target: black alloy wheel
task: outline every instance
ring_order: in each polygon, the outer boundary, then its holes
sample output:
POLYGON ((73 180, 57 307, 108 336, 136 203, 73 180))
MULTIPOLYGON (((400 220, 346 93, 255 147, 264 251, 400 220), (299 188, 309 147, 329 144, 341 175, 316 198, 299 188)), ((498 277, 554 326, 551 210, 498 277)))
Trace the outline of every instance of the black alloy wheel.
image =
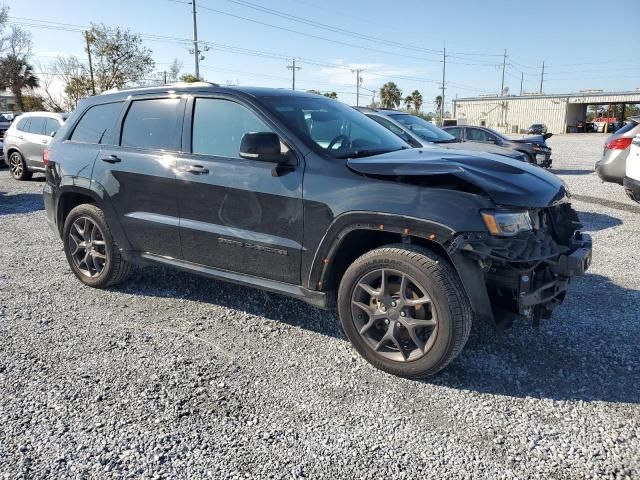
POLYGON ((351 302, 351 313, 359 333, 372 349, 390 360, 406 362, 416 360, 425 355, 433 344, 437 334, 438 320, 430 298, 425 289, 414 279, 407 274, 397 270, 381 268, 369 272, 362 276, 353 292, 351 302))
POLYGON ((473 315, 466 292, 451 264, 444 258, 434 252, 419 246, 408 244, 400 244, 381 247, 368 252, 356 259, 347 269, 341 279, 338 294, 338 307, 341 323, 345 333, 358 352, 374 366, 392 374, 409 378, 422 378, 432 375, 442 369, 460 353, 470 333, 473 315))

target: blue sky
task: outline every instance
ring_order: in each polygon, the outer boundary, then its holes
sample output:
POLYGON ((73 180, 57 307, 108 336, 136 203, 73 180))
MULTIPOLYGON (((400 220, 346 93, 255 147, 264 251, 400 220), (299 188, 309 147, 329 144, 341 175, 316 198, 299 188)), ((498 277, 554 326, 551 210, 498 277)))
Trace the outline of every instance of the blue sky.
MULTIPOLYGON (((458 0, 454 2, 409 0, 398 2, 363 0, 197 0, 199 38, 212 44, 201 66, 201 75, 214 82, 290 88, 291 82, 286 57, 298 57, 297 88, 338 92, 340 100, 355 105, 355 68, 364 69, 360 104, 369 103, 372 92, 389 80, 395 80, 405 95, 418 88, 422 93, 427 111, 438 92, 442 74, 441 49, 447 47, 446 99, 498 92, 500 88, 502 53, 506 47, 508 56, 505 83, 512 93, 519 93, 521 75, 524 71, 524 91, 539 90, 541 63, 546 62, 544 89, 545 93, 565 93, 584 89, 633 90, 640 87, 640 52, 637 33, 640 5, 639 0, 618 0, 610 4, 593 0, 520 2, 511 2, 458 0), (340 29, 340 33, 286 18, 282 14, 294 16, 340 29), (240 4, 247 2, 274 10, 275 15, 240 4)), ((128 28, 146 36, 155 35, 177 39, 191 39, 191 5, 175 0, 125 1, 7 0, 12 18, 33 33, 35 63, 46 64, 59 54, 74 54, 84 59, 81 33, 24 26, 24 22, 45 21, 83 26, 95 21, 128 28)), ((187 47, 175 40, 155 41, 145 36, 145 43, 153 52, 158 71, 162 71, 176 57, 184 62, 184 72, 193 72, 193 58, 187 47)))

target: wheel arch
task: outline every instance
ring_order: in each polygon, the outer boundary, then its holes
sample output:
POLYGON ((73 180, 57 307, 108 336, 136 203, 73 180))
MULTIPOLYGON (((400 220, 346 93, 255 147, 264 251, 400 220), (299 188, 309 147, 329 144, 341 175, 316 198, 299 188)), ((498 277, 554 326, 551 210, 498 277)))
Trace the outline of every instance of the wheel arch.
POLYGON ((98 191, 88 188, 71 185, 61 185, 58 195, 56 210, 56 224, 61 237, 67 216, 76 206, 83 204, 94 204, 103 211, 110 231, 120 248, 125 253, 130 250, 130 245, 114 210, 110 202, 98 191))
POLYGON ((419 245, 435 252, 450 262, 451 261, 444 245, 453 238, 455 233, 453 229, 439 223, 407 216, 367 212, 352 212, 337 217, 332 223, 317 249, 310 269, 307 286, 312 290, 335 291, 347 267, 357 258, 367 252, 384 245, 402 243, 419 245))

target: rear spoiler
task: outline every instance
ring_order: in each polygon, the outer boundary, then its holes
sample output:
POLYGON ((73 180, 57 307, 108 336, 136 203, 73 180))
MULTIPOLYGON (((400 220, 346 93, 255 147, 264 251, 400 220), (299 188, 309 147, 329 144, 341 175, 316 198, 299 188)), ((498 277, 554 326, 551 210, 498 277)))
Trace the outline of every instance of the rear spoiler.
POLYGON ((542 135, 545 141, 546 140, 549 138, 554 134, 550 133, 545 133, 542 135))

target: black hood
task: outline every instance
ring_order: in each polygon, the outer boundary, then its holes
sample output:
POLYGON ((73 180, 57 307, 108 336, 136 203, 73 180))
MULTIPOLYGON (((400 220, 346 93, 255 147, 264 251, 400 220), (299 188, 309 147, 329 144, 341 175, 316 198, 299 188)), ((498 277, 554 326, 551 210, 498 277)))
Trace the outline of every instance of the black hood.
POLYGON ((433 149, 409 149, 368 157, 350 159, 346 162, 350 169, 361 174, 380 176, 419 176, 452 175, 482 190, 498 205, 536 208, 548 207, 567 197, 566 185, 558 177, 540 167, 499 155, 487 154, 472 155, 467 152, 454 152, 448 149, 433 149))

